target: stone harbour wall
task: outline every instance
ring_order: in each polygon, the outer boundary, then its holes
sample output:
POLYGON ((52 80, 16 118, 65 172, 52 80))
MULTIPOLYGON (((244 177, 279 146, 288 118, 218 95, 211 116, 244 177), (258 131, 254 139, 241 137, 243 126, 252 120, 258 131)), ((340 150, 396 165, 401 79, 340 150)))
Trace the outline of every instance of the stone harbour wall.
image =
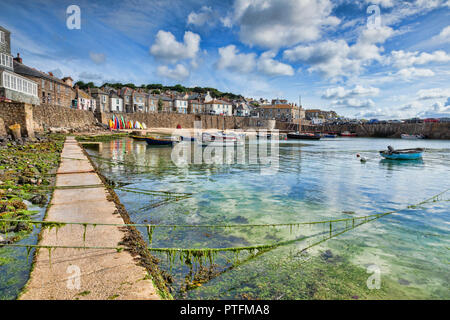
POLYGON ((89 111, 73 109, 71 108, 58 106, 45 104, 33 105, 33 111, 34 129, 37 131, 42 131, 48 128, 64 128, 80 130, 94 126, 97 122, 95 115, 89 111))
POLYGON ((244 117, 226 116, 204 115, 184 114, 150 113, 102 113, 97 115, 100 121, 104 124, 108 124, 108 121, 114 116, 123 117, 125 121, 138 121, 145 124, 148 128, 175 128, 179 125, 183 128, 194 128, 194 121, 201 121, 202 127, 204 129, 241 129, 245 130, 250 128, 257 129, 273 129, 275 126, 275 120, 267 120, 244 117))
POLYGON ((6 133, 9 133, 9 126, 16 124, 19 124, 21 127, 21 135, 30 137, 34 138, 32 105, 27 104, 23 103, 13 102, 0 102, 0 118, 2 118, 4 123, 3 127, 5 128, 6 133))

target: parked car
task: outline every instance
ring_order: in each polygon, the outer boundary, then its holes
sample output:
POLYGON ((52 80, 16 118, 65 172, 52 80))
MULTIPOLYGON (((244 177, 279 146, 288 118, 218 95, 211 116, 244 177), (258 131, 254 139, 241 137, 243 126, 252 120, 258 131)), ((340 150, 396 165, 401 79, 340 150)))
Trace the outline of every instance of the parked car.
POLYGON ((439 119, 432 118, 431 118, 424 119, 424 122, 427 123, 438 123, 439 121, 439 119))
POLYGON ((377 119, 370 119, 368 122, 368 124, 375 124, 381 122, 377 119))

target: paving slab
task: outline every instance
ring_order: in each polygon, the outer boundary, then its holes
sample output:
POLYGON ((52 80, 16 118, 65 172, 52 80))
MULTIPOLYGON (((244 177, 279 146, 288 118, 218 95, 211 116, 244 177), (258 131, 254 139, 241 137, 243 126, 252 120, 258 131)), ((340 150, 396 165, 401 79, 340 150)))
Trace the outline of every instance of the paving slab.
MULTIPOLYGON (((82 300, 105 299, 160 299, 144 267, 138 266, 136 261, 129 252, 112 249, 91 249, 55 248, 50 251, 42 248, 37 253, 33 270, 25 289, 20 299, 24 300, 45 299, 78 299, 82 300)), ((67 160, 63 158, 56 179, 56 186, 95 186, 91 188, 65 189, 55 189, 46 218, 47 221, 123 224, 123 220, 116 210, 115 204, 107 199, 107 190, 101 185, 101 181, 79 146, 74 139, 67 137, 62 154, 70 154, 79 157, 82 161, 67 160), (93 172, 83 172, 89 169, 93 172)), ((93 247, 117 247, 125 235, 124 229, 114 226, 98 226, 66 225, 57 229, 45 230, 41 233, 41 239, 38 245, 93 247)))

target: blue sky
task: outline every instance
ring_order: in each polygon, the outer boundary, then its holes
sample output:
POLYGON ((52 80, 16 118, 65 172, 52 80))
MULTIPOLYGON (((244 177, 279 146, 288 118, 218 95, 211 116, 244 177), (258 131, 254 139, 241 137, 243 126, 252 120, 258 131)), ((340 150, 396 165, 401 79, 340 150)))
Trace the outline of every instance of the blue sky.
POLYGON ((159 83, 170 85, 180 83, 186 86, 208 86, 254 98, 284 98, 297 103, 301 94, 303 107, 310 108, 332 109, 345 116, 364 118, 393 118, 450 116, 450 0, 360 0, 255 0, 201 1, 197 0, 65 1, 1 0, 0 24, 12 32, 12 54, 20 52, 25 64, 63 76, 72 76, 75 80, 92 81, 99 85, 105 82, 132 82, 136 84, 159 83), (81 30, 69 30, 66 26, 67 6, 77 4, 81 11, 81 30))

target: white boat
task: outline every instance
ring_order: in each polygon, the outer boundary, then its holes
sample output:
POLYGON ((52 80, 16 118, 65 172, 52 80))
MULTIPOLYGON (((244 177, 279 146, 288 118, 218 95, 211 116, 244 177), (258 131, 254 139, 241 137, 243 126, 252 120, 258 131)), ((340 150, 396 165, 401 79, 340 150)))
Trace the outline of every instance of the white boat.
POLYGON ((418 135, 402 134, 401 133, 401 138, 404 139, 414 140, 417 139, 424 139, 424 136, 420 134, 418 135))
POLYGON ((241 135, 233 133, 218 132, 216 133, 202 133, 202 140, 197 140, 197 144, 198 143, 205 147, 208 146, 234 146, 243 145, 245 142, 245 135, 241 135))

